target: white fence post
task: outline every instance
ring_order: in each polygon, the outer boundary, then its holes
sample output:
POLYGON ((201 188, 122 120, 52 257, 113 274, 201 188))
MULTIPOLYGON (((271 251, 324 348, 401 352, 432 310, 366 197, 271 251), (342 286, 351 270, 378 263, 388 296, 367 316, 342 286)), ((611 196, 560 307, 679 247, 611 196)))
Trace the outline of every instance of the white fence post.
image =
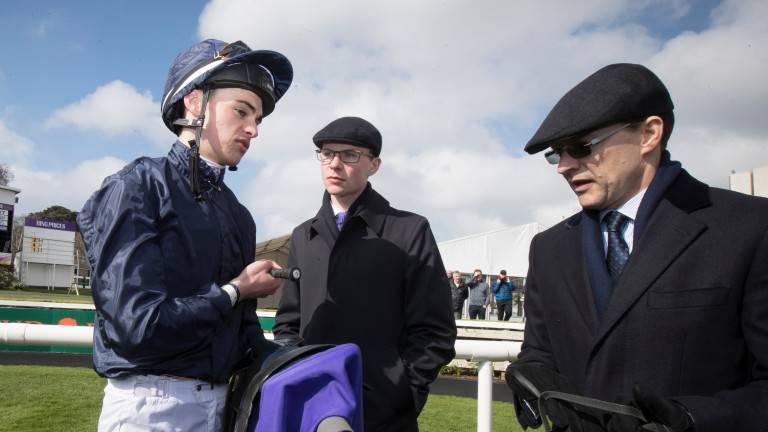
POLYGON ((477 420, 477 432, 491 432, 492 422, 492 398, 493 390, 492 386, 493 374, 493 363, 490 361, 480 361, 478 369, 478 390, 477 401, 478 405, 477 420))

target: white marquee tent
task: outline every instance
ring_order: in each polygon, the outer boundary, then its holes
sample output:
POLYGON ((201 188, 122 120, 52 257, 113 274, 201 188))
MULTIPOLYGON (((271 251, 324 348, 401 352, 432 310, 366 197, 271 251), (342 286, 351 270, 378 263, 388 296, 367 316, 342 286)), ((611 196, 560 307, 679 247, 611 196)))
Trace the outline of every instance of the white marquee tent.
POLYGON ((497 274, 499 270, 506 269, 509 276, 516 277, 526 277, 528 268, 528 254, 531 241, 534 235, 547 228, 537 223, 530 224, 497 230, 438 243, 438 247, 445 265, 447 269, 458 270, 463 273, 471 273, 474 269, 479 268, 486 274, 497 274))

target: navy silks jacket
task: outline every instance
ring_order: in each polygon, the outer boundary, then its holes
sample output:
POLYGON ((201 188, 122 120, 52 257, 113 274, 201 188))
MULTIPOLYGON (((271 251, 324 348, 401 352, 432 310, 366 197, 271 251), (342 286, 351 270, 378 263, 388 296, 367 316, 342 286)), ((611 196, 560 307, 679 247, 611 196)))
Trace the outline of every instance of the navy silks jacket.
POLYGON ((197 378, 213 382, 227 382, 238 348, 242 351, 265 339, 255 311, 255 302, 240 302, 233 309, 229 296, 219 287, 235 277, 254 259, 256 229, 251 215, 223 182, 224 172, 200 163, 200 181, 206 201, 197 202, 193 199, 188 178, 188 148, 177 141, 166 157, 137 159, 115 174, 108 177, 86 203, 77 218, 78 228, 83 237, 91 270, 92 291, 96 309, 93 353, 95 369, 100 376, 112 378, 138 374, 167 374, 197 378))

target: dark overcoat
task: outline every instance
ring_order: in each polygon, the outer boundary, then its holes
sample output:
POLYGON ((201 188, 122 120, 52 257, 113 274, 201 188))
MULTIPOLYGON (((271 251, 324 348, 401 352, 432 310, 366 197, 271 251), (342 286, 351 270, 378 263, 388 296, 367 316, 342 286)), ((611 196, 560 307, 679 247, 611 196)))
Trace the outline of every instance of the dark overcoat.
POLYGON ((527 320, 520 362, 542 361, 570 378, 586 396, 613 401, 619 396, 630 397, 633 384, 680 402, 693 414, 698 432, 721 431, 768 431, 768 200, 706 186, 681 170, 654 208, 615 286, 602 318, 596 309, 593 288, 596 276, 588 274, 588 238, 583 232, 599 225, 584 211, 538 235, 532 240, 525 306, 527 320))
POLYGON ((326 343, 355 343, 360 347, 363 358, 365 431, 400 431, 417 430, 416 419, 426 400, 429 383, 435 379, 441 367, 453 359, 456 333, 450 290, 445 277, 445 268, 428 222, 424 217, 395 209, 369 186, 352 207, 340 233, 335 226, 327 192, 318 215, 295 228, 292 235, 288 266, 300 266, 302 273, 300 282, 285 282, 273 332, 277 338, 300 336, 305 344, 326 343))

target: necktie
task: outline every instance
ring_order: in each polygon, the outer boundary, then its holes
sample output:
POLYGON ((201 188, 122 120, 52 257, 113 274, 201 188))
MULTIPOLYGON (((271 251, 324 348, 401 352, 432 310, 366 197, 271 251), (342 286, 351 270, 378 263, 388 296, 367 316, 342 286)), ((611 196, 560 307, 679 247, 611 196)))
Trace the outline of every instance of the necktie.
POLYGON ((342 226, 346 215, 346 211, 341 211, 335 216, 336 220, 336 225, 339 231, 341 231, 342 226))
POLYGON ((622 234, 623 229, 629 221, 629 218, 616 211, 611 211, 604 217, 608 232, 608 243, 606 261, 609 272, 613 279, 617 279, 623 268, 629 256, 629 248, 622 234))

